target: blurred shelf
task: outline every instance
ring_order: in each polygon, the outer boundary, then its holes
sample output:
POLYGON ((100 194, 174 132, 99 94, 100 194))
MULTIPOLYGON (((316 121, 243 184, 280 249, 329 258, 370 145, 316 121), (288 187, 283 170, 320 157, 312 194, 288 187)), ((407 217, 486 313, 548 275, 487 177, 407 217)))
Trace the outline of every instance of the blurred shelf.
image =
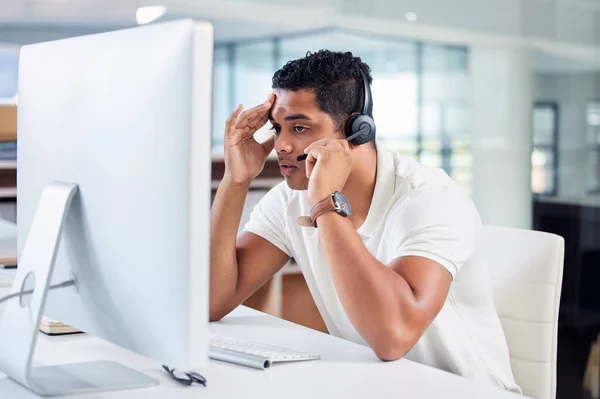
MULTIPOLYGON (((272 159, 268 158, 265 163, 262 171, 256 179, 254 184, 263 184, 259 182, 261 181, 266 182, 270 184, 276 180, 268 180, 271 179, 275 179, 280 182, 284 180, 279 165, 277 158, 272 159)), ((218 160, 213 158, 212 163, 211 172, 213 181, 219 181, 223 178, 225 171, 225 164, 223 160, 218 160)))
POLYGON ((16 187, 0 187, 0 199, 16 199, 17 195, 17 191, 16 187))
POLYGON ((0 141, 7 142, 13 142, 17 140, 17 107, 14 105, 0 105, 0 141))
POLYGON ((17 160, 0 160, 0 170, 7 169, 16 169, 17 167, 17 160))
POLYGON ((17 252, 16 248, 10 250, 6 249, 0 250, 0 265, 8 265, 12 266, 17 264, 17 252))

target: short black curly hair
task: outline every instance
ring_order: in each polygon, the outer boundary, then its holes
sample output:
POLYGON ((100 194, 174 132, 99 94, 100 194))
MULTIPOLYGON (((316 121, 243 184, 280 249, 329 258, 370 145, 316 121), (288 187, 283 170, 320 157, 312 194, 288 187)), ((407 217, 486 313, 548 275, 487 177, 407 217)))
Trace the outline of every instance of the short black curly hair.
MULTIPOLYGON (((360 70, 362 70, 371 85, 372 79, 369 66, 350 52, 334 52, 324 49, 314 53, 308 52, 305 57, 287 62, 284 66, 273 75, 272 82, 273 89, 280 89, 294 91, 305 89, 314 90, 319 108, 331 116, 338 131, 342 130, 345 122, 353 112, 362 112, 364 101, 363 79, 360 70)), ((372 118, 372 109, 373 105, 372 98, 368 105, 367 112, 372 118)))

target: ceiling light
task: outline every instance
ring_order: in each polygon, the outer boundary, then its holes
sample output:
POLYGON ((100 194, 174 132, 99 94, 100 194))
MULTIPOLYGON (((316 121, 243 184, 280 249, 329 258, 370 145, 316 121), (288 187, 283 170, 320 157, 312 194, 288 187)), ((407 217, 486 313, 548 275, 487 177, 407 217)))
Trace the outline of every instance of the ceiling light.
POLYGON ((407 12, 405 16, 406 20, 410 22, 413 22, 417 21, 417 14, 413 12, 407 12))
POLYGON ((138 8, 136 14, 136 20, 139 25, 151 23, 165 14, 167 10, 166 6, 162 5, 156 6, 147 6, 138 8))

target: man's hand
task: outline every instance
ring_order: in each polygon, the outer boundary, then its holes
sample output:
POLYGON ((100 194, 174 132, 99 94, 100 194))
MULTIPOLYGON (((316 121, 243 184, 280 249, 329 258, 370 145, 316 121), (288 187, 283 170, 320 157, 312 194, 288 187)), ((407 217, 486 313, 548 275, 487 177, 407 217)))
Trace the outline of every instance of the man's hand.
POLYGON ((346 183, 351 170, 352 159, 348 142, 343 139, 335 139, 329 138, 316 141, 306 148, 304 152, 308 155, 306 162, 306 174, 309 179, 308 190, 308 198, 311 206, 315 205, 336 191, 341 191, 346 183))
POLYGON ((254 134, 265 125, 269 117, 269 113, 274 101, 274 94, 269 94, 267 100, 262 104, 241 113, 243 107, 239 105, 230 116, 226 123, 225 135, 224 139, 225 143, 225 177, 230 179, 235 183, 249 183, 262 172, 268 154, 274 149, 274 135, 262 143, 258 143, 254 138, 254 134))

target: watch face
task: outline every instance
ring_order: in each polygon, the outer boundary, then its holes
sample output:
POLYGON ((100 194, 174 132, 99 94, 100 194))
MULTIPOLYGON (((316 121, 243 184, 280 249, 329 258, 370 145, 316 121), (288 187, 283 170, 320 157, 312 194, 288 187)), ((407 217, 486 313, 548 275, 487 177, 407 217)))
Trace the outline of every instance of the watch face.
POLYGON ((335 192, 333 195, 333 200, 336 207, 336 211, 344 216, 350 216, 351 214, 351 207, 348 201, 344 195, 340 192, 335 192))

